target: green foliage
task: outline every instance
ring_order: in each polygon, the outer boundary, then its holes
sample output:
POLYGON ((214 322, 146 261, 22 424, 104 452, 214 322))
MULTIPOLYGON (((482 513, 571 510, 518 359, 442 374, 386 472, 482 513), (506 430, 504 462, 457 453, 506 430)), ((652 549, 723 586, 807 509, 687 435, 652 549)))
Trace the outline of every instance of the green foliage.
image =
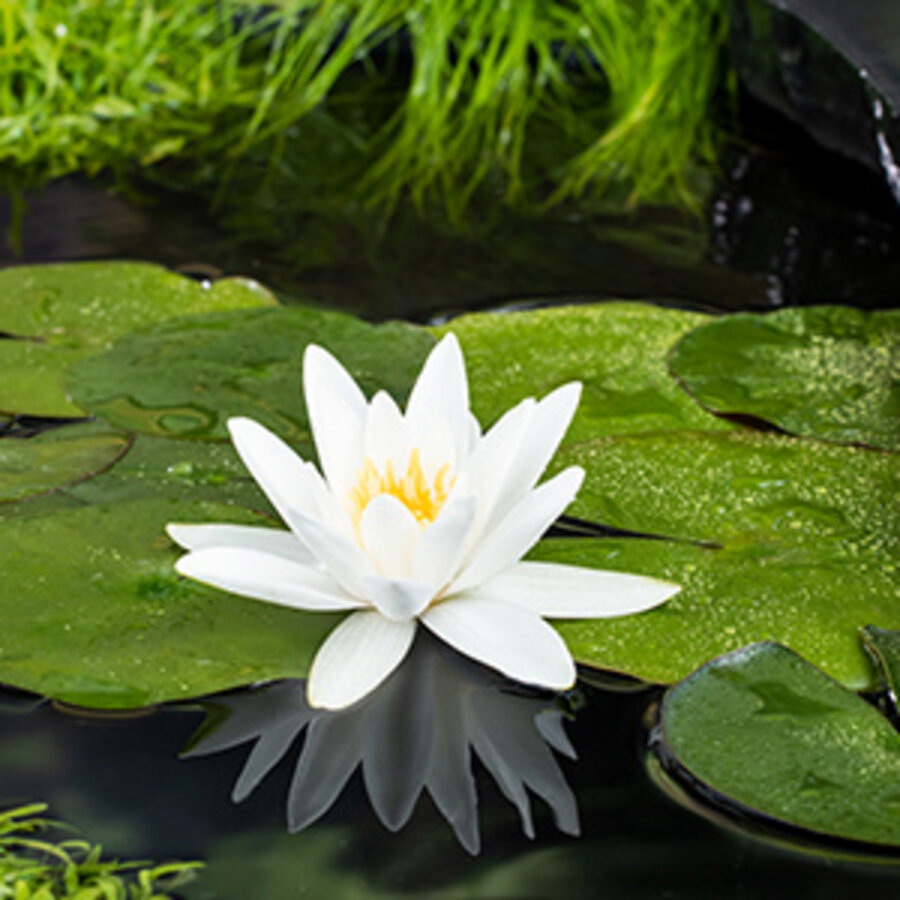
POLYGON ((314 341, 344 360, 357 382, 370 394, 382 387, 403 400, 434 340, 421 329, 392 321, 374 326, 346 314, 309 308, 283 308, 234 310, 166 322, 122 337, 107 353, 91 357, 70 369, 66 383, 79 406, 126 429, 163 436, 227 440, 226 419, 241 415, 252 417, 293 443, 306 445, 308 455, 312 443, 302 399, 302 362, 304 346, 314 341))
POLYGON ((786 309, 767 314, 741 314, 718 319, 685 335, 673 349, 670 362, 673 373, 703 405, 719 413, 748 414, 769 421, 788 432, 843 443, 858 443, 890 450, 900 450, 900 312, 894 310, 870 312, 846 307, 824 306, 786 309))
POLYGON ((833 681, 796 654, 774 643, 752 645, 712 661, 667 693, 661 711, 663 747, 695 780, 743 806, 822 836, 834 836, 896 850, 900 843, 900 735, 871 705, 833 681))
POLYGON ((206 286, 155 265, 125 262, 103 262, 11 267, 0 271, 0 410, 43 416, 80 416, 84 412, 67 398, 62 385, 62 373, 77 360, 109 347, 117 336, 155 322, 206 311, 263 307, 276 304, 275 297, 251 280, 231 277, 206 286))
POLYGON ((474 314, 462 316, 434 330, 438 336, 451 331, 458 336, 466 356, 474 413, 485 426, 526 396, 541 396, 569 381, 581 381, 584 389, 576 416, 565 437, 568 444, 607 435, 686 429, 727 430, 732 426, 700 408, 671 378, 665 366, 665 357, 675 340, 710 320, 700 313, 660 308, 646 303, 611 302, 578 306, 563 306, 519 312, 510 315, 474 314))
POLYGON ((477 187, 489 180, 500 186, 508 202, 539 196, 533 184, 556 184, 555 200, 614 188, 630 202, 692 199, 689 181, 691 163, 713 159, 709 106, 717 81, 724 22, 721 0, 503 0, 283 0, 276 4, 229 0, 214 3, 137 0, 5 0, 0 9, 0 165, 6 164, 11 188, 79 171, 111 170, 121 176, 171 160, 200 178, 213 169, 219 182, 248 153, 276 174, 287 146, 307 141, 324 119, 327 139, 358 150, 360 169, 347 173, 343 190, 358 184, 360 195, 389 208, 407 189, 418 203, 437 199, 458 219, 477 187))
POLYGON ((37 803, 0 812, 0 899, 5 900, 166 900, 172 896, 169 892, 189 880, 201 863, 171 863, 155 865, 145 862, 103 860, 101 848, 82 840, 48 840, 37 836, 60 825, 41 816, 47 809, 45 804, 37 803))
POLYGON ((20 499, 87 478, 111 465, 128 450, 130 441, 127 436, 112 431, 105 423, 87 422, 88 423, 48 430, 29 438, 11 438, 0 442, 0 503, 20 499))

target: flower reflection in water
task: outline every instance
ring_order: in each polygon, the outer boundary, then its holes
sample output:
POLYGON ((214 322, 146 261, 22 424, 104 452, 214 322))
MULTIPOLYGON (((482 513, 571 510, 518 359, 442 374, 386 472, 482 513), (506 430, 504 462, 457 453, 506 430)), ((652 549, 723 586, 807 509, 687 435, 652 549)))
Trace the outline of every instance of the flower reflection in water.
POLYGON ((304 728, 306 734, 289 791, 287 813, 290 831, 300 831, 321 817, 331 807, 360 763, 368 796, 379 819, 392 832, 401 829, 410 818, 423 787, 449 822, 463 846, 472 854, 480 850, 476 787, 472 771, 473 750, 509 801, 518 808, 526 835, 534 837, 529 790, 543 799, 552 809, 558 829, 570 835, 579 835, 578 807, 552 750, 575 759, 575 752, 563 728, 563 712, 549 693, 527 690, 465 657, 425 633, 420 633, 408 658, 379 688, 351 707, 334 711, 309 706, 303 680, 286 680, 209 700, 207 718, 184 757, 207 755, 250 741, 256 741, 233 788, 232 799, 238 803, 247 797, 284 756, 304 728))

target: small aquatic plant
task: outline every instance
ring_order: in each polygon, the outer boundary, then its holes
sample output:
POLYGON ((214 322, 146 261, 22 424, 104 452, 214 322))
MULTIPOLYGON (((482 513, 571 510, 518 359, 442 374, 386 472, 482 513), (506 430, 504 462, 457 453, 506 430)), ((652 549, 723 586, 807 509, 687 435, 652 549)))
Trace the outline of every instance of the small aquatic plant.
POLYGON ((146 862, 103 860, 101 848, 80 839, 52 840, 35 836, 60 827, 58 823, 44 817, 47 808, 46 804, 37 803, 0 811, 0 897, 16 900, 96 900, 165 900, 171 896, 167 891, 184 882, 202 864, 181 862, 156 865, 146 862))
POLYGON ((555 689, 570 688, 576 676, 572 655, 559 635, 543 618, 602 618, 638 612, 660 605, 679 590, 674 584, 641 576, 549 563, 519 561, 575 497, 585 472, 574 465, 535 487, 573 417, 582 387, 577 383, 565 384, 538 402, 529 397, 510 409, 485 435, 471 413, 464 360, 456 337, 451 332, 433 348, 411 392, 404 415, 389 394, 380 390, 369 403, 345 369, 323 348, 310 344, 304 355, 304 385, 308 415, 324 477, 263 426, 246 418, 230 419, 229 428, 238 453, 291 531, 232 525, 168 525, 169 535, 190 552, 175 564, 180 574, 241 595, 310 611, 351 611, 320 646, 311 666, 307 688, 311 705, 339 710, 366 696, 404 660, 413 642, 418 622, 462 653, 516 680, 555 689))

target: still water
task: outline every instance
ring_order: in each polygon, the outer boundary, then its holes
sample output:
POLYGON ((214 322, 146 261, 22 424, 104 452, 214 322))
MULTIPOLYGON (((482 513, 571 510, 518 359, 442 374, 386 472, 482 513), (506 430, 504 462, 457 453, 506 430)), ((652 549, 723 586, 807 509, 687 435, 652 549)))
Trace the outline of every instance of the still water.
MULTIPOLYGON (((280 900, 301 897, 733 897, 844 898, 851 895, 887 896, 897 884, 898 869, 792 847, 717 813, 685 809, 648 775, 648 740, 660 689, 581 685, 563 699, 510 694, 519 719, 505 719, 503 690, 493 684, 481 721, 503 725, 493 741, 481 735, 482 761, 473 765, 477 806, 457 812, 453 826, 425 794, 400 814, 383 798, 381 812, 397 833, 380 823, 368 796, 394 779, 407 780, 423 730, 382 751, 381 776, 354 772, 343 790, 326 767, 358 738, 358 726, 338 726, 334 754, 319 750, 319 766, 305 782, 337 797, 326 813, 300 833, 288 834, 287 823, 305 818, 288 799, 296 768, 313 741, 313 723, 276 716, 279 750, 243 778, 255 787, 238 805, 230 799, 252 745, 243 743, 205 755, 217 738, 209 729, 183 754, 207 716, 200 703, 169 706, 128 716, 100 717, 60 708, 11 691, 0 692, 0 796, 4 803, 47 801, 54 817, 73 823, 111 856, 151 859, 203 859, 208 867, 182 894, 187 898, 280 900), (527 837, 515 767, 498 747, 512 733, 533 753, 523 764, 546 798, 531 797, 534 838, 527 837), (549 741, 533 719, 542 709, 552 720, 549 741)), ((704 310, 768 309, 784 305, 837 302, 873 307, 893 305, 900 276, 900 216, 882 185, 793 135, 774 149, 761 140, 730 151, 701 218, 661 209, 625 216, 602 210, 559 210, 544 219, 512 214, 475 233, 460 235, 422 224, 402 211, 376 246, 357 222, 288 218, 279 236, 261 236, 243 220, 206 214, 195 198, 155 193, 151 203, 133 203, 81 180, 67 180, 30 195, 20 258, 0 247, 0 264, 106 258, 147 259, 205 278, 224 273, 250 275, 290 296, 307 297, 376 319, 394 316, 423 320, 473 308, 610 297, 653 299, 704 310)), ((254 708, 279 692, 298 697, 290 683, 251 695, 230 695, 216 704, 243 708, 251 737, 264 727, 254 708)), ((413 688, 391 706, 389 732, 423 720, 413 688)))
MULTIPOLYGON (((492 773, 482 762, 474 766, 481 848, 477 856, 466 851, 430 797, 420 796, 405 827, 393 834, 375 817, 360 770, 355 772, 333 806, 319 821, 297 834, 288 834, 286 817, 291 780, 312 738, 296 731, 289 749, 242 803, 229 799, 252 745, 247 743, 204 756, 179 757, 205 718, 200 704, 170 706, 140 715, 111 718, 85 715, 7 692, 0 713, 0 794, 6 801, 45 799, 57 817, 74 822, 111 854, 137 858, 205 859, 208 868, 182 891, 187 898, 259 898, 416 896, 459 897, 750 897, 843 898, 860 891, 885 897, 897 882, 896 867, 855 862, 783 846, 713 823, 676 804, 652 782, 646 771, 648 724, 658 689, 608 690, 581 683, 564 701, 565 716, 556 711, 578 759, 548 750, 577 803, 580 837, 562 833, 554 822, 554 808, 568 831, 565 790, 532 771, 528 779, 548 796, 549 802, 532 795, 534 839, 526 838, 518 810, 501 792, 492 773)), ((512 695, 513 704, 530 704, 531 715, 548 699, 512 695)), ((231 693, 224 702, 249 697, 231 693)), ((259 710, 260 696, 248 698, 259 710)), ((393 778, 404 774, 394 763, 393 778)))

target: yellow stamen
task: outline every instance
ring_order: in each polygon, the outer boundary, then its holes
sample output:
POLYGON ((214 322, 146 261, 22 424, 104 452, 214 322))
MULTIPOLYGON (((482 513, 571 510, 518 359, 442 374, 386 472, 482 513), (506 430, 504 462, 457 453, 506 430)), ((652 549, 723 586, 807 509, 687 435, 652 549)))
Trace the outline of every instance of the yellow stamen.
POLYGON ((447 463, 438 470, 430 484, 422 467, 419 450, 414 448, 410 456, 405 475, 397 476, 389 459, 385 464, 384 471, 380 472, 371 458, 367 458, 358 473, 357 482, 348 495, 353 520, 357 528, 366 505, 375 497, 384 494, 389 494, 400 500, 423 526, 434 520, 445 502, 455 480, 450 474, 450 467, 447 463))

